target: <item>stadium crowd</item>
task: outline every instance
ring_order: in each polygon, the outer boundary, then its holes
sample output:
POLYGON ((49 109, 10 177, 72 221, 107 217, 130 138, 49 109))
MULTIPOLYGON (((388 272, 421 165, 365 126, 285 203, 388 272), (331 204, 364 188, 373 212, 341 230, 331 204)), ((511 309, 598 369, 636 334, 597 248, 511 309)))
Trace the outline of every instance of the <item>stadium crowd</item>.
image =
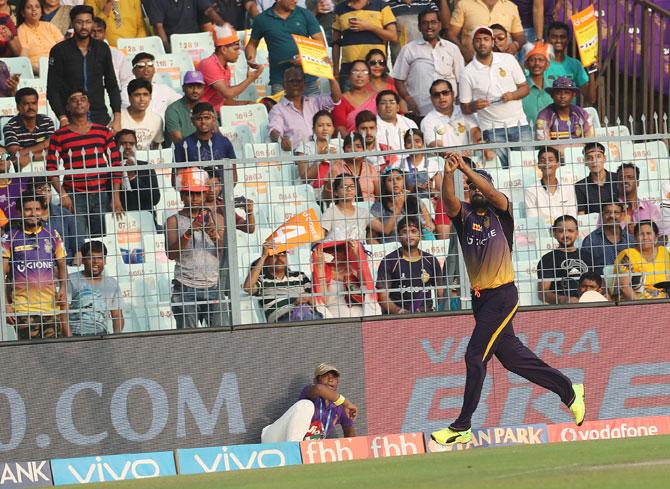
MULTIPOLYGON (((0 9, 0 96, 15 98, 17 115, 3 122, 0 170, 17 174, 0 182, 0 219, 6 230, 3 245, 7 322, 16 326, 19 339, 77 335, 97 335, 123 331, 124 320, 117 280, 105 274, 105 215, 139 211, 152 212, 156 231, 164 233, 167 257, 175 262, 170 305, 178 328, 230 325, 227 290, 237 285, 228 275, 223 160, 237 160, 234 144, 220 132, 222 107, 262 103, 267 110, 267 132, 262 138, 301 158, 295 164, 296 181, 268 183, 311 186, 326 239, 313 246, 311 274, 289 268, 286 252, 267 241, 253 259, 241 288, 257 298, 268 322, 382 314, 400 314, 449 309, 459 281, 456 235, 441 198, 444 157, 458 150, 471 167, 511 168, 509 143, 528 143, 542 179, 525 189, 523 212, 549 228, 559 246, 542 256, 537 266, 538 298, 546 304, 577 302, 587 291, 604 300, 635 300, 667 297, 655 284, 670 279, 670 254, 665 246, 670 220, 656 199, 638 195, 641 162, 622 162, 615 173, 607 170, 608 148, 599 142, 577 144, 574 139, 595 137, 594 112, 586 109, 596 101, 598 65, 586 68, 569 53, 571 28, 559 20, 562 2, 519 0, 352 0, 336 2, 329 0, 116 0, 54 1, 23 0, 0 9), (128 55, 119 47, 124 39, 140 40, 153 32, 160 40, 160 49, 171 52, 173 35, 211 32, 214 50, 196 59, 197 69, 180 73, 181 88, 172 87, 157 74, 157 55, 148 49, 128 55), (174 162, 194 164, 173 171, 170 180, 184 207, 160 223, 155 208, 162 196, 155 169, 137 156, 158 148, 174 148, 174 162), (334 77, 326 83, 304 72, 293 34, 329 43, 334 77), (33 75, 45 80, 49 111, 40 110, 40 94, 8 67, 12 57, 27 57, 33 75), (568 150, 582 154, 589 175, 571 184, 558 178, 568 150), (366 245, 398 243, 371 274, 366 245), (21 178, 36 161, 45 161, 46 170, 85 170, 60 176, 21 178), (578 215, 599 214, 597 226, 578 246, 578 215), (421 249, 422 241, 450 240, 447 260, 421 249), (242 97, 266 78, 267 95, 257 100, 242 97), (480 143, 501 143, 493 151, 460 151, 458 147, 480 143), (617 273, 621 281, 612 298, 602 275, 617 273), (235 70, 241 55, 248 68, 242 77, 235 70), (84 268, 68 275, 68 265, 84 268), (365 153, 391 151, 382 157, 365 153), (259 53, 267 50, 267 67, 259 53)), ((235 229, 246 234, 256 233, 257 210, 250 195, 236 199, 235 229)), ((463 181, 464 201, 477 189, 463 181)), ((669 196, 670 182, 662 182, 669 196)))

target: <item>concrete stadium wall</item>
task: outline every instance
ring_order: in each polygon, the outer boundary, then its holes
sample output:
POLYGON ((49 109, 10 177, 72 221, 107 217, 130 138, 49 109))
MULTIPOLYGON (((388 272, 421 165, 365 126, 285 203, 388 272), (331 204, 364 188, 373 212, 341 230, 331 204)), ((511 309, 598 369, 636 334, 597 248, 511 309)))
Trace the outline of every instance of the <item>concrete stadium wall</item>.
MULTIPOLYGON (((0 460, 19 460, 152 451, 258 442, 260 430, 291 405, 319 362, 335 362, 342 370, 341 391, 362 409, 356 425, 359 434, 425 431, 452 421, 460 406, 464 377, 463 352, 474 321, 468 313, 407 319, 337 322, 229 331, 209 330, 36 343, 0 345, 0 420, 0 460)), ((640 305, 525 311, 515 317, 514 327, 543 358, 578 381, 585 380, 588 406, 587 419, 670 415, 670 363, 667 352, 670 345, 666 331, 668 303, 640 305)), ((481 405, 473 422, 479 427, 537 423, 560 423, 570 420, 555 396, 508 373, 496 362, 492 362, 481 405)))

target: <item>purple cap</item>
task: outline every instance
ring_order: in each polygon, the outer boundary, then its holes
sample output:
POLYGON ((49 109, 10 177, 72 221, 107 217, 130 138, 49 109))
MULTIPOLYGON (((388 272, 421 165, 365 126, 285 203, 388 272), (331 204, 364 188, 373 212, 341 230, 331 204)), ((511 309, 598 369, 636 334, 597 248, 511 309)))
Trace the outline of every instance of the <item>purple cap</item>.
POLYGON ((183 85, 194 84, 200 84, 205 85, 204 77, 202 73, 198 71, 186 71, 183 81, 183 85))

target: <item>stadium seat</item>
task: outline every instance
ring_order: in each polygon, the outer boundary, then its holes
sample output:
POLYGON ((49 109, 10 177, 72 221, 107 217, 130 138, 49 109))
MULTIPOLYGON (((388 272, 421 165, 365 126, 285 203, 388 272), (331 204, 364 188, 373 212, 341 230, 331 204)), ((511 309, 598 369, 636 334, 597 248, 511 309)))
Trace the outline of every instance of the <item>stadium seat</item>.
POLYGON ((149 36, 142 38, 119 38, 117 41, 117 48, 123 52, 130 61, 137 54, 141 52, 147 52, 157 57, 166 53, 160 37, 156 36, 149 36))
POLYGON ((169 72, 164 71, 162 72, 156 72, 154 76, 152 81, 155 83, 160 83, 168 86, 176 90, 178 88, 181 90, 182 87, 175 87, 173 77, 169 72))
POLYGON ((0 97, 0 118, 5 118, 12 117, 18 113, 14 97, 0 97))
POLYGON ((366 248, 369 253, 368 262, 370 265, 373 278, 376 282, 378 267, 385 256, 399 248, 400 244, 397 242, 387 242, 389 243, 371 244, 366 245, 366 248))
POLYGON ((194 70, 194 64, 189 54, 184 52, 176 52, 178 53, 165 54, 156 57, 156 72, 168 73, 172 81, 171 85, 174 87, 181 87, 182 83, 181 83, 183 75, 186 71, 190 71, 194 70))
MULTIPOLYGON (((268 137, 268 114, 264 104, 250 104, 252 105, 230 106, 222 106, 220 112, 221 127, 220 127, 221 133, 230 138, 229 134, 234 134, 241 127, 245 126, 249 128, 252 138, 252 143, 261 143, 267 141, 268 137)), ((244 145, 241 146, 243 151, 244 145)))
POLYGON ((292 184, 298 180, 297 168, 295 163, 291 161, 284 162, 280 161, 282 155, 289 155, 291 154, 281 150, 279 143, 247 143, 244 147, 244 158, 276 158, 280 162, 281 180, 283 183, 292 184))
POLYGON ((598 227, 599 219, 599 214, 595 213, 589 214, 576 215, 579 227, 578 232, 579 239, 576 243, 579 247, 584 238, 598 227))
MULTIPOLYGON (((213 53, 215 48, 212 34, 209 32, 198 32, 200 33, 180 34, 172 34, 170 37, 170 42, 173 53, 187 53, 192 60, 193 64, 196 68, 201 60, 209 56, 213 53)), ((242 52, 241 57, 244 57, 242 52)))
POLYGON ((511 201, 524 201, 524 189, 535 184, 539 179, 537 166, 528 167, 518 166, 505 169, 499 168, 491 169, 493 179, 498 189, 509 197, 511 201))
POLYGON ((310 208, 315 210, 318 217, 321 213, 314 194, 314 189, 309 185, 304 184, 302 185, 269 185, 269 223, 271 228, 275 228, 282 224, 291 217, 310 208))
POLYGON ((627 126, 619 125, 620 126, 602 127, 595 129, 595 137, 604 136, 610 138, 608 142, 603 142, 607 148, 607 166, 608 170, 613 171, 623 162, 629 161, 634 158, 634 149, 632 141, 622 139, 618 140, 618 138, 625 138, 630 136, 630 131, 627 126))
POLYGON ((151 164, 169 164, 173 162, 174 157, 173 148, 160 148, 162 149, 150 150, 138 150, 136 153, 136 157, 138 161, 145 161, 151 164))
POLYGON ((537 275, 537 260, 519 260, 514 263, 515 280, 519 293, 519 302, 521 306, 541 305, 542 303, 537 294, 537 284, 538 280, 537 275))
POLYGON ((440 264, 444 268, 445 262, 448 254, 449 246, 449 239, 441 240, 435 239, 437 240, 422 240, 419 244, 419 248, 424 251, 433 255, 437 258, 440 264))
POLYGON ((537 162, 537 151, 527 151, 514 151, 510 152, 509 159, 509 163, 510 167, 532 167, 536 166, 537 162))
POLYGON ((584 110, 588 113, 591 120, 591 123, 594 128, 600 128, 601 124, 598 112, 597 111, 594 107, 584 107, 584 110))
POLYGON ((157 169, 156 170, 158 184, 161 194, 161 200, 154 208, 156 212, 156 219, 158 224, 163 225, 168 217, 179 211, 183 206, 179 193, 173 188, 171 181, 171 170, 167 168, 163 169, 157 169))
POLYGON ((49 63, 49 59, 47 56, 43 56, 39 58, 39 68, 40 78, 46 80, 47 80, 48 76, 49 63))
POLYGON ((0 61, 4 61, 9 70, 10 74, 20 74, 22 79, 25 78, 34 78, 34 75, 31 62, 29 58, 22 56, 17 57, 1 58, 0 57, 0 61))

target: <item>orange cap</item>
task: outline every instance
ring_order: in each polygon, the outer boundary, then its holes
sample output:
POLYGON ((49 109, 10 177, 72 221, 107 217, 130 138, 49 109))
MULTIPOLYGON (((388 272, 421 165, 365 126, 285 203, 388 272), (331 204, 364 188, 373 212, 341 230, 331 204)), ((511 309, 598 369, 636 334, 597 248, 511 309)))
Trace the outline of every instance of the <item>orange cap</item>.
POLYGON ((546 62, 551 62, 554 58, 554 53, 552 44, 546 43, 542 42, 544 41, 536 41, 532 46, 523 56, 524 66, 528 60, 532 56, 539 55, 544 57, 548 61, 546 62))
POLYGON ((208 180, 209 180, 208 174, 200 168, 196 167, 182 169, 182 170, 177 173, 176 180, 176 187, 178 191, 199 192, 205 192, 209 190, 208 180))
POLYGON ((0 227, 3 227, 9 222, 7 217, 6 216, 6 215, 2 209, 0 209, 0 227))
POLYGON ((230 44, 239 43, 239 37, 236 31, 231 25, 227 24, 220 26, 215 26, 213 31, 214 43, 216 47, 230 45, 230 44))

